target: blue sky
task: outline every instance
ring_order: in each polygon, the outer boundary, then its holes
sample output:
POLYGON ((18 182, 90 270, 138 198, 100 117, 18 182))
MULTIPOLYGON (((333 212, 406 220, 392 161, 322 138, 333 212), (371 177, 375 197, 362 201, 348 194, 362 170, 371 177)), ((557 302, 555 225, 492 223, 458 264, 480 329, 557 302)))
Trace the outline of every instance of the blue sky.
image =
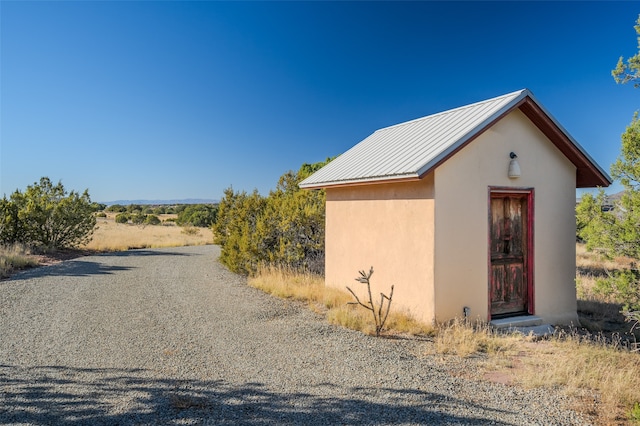
POLYGON ((88 190, 93 200, 195 198, 220 199, 225 187, 267 194, 285 171, 342 153, 379 128, 529 87, 538 99, 606 171, 619 154, 620 136, 640 105, 640 89, 615 84, 610 73, 620 56, 629 57, 638 51, 634 25, 640 10, 637 2, 255 2, 0 1, 0 195, 22 189, 45 175, 69 189, 88 190))

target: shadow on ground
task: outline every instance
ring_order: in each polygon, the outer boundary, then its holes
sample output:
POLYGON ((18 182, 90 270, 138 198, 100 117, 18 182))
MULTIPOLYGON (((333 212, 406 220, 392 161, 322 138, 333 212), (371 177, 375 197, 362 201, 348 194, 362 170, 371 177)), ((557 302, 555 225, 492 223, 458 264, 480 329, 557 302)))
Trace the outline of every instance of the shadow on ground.
POLYGON ((122 266, 108 265, 98 262, 79 260, 72 260, 49 266, 31 269, 13 276, 9 279, 15 281, 22 280, 45 276, 67 276, 82 277, 94 275, 98 275, 113 274, 120 271, 124 271, 132 269, 132 267, 122 266))
MULTIPOLYGON (((81 254, 77 254, 74 258, 66 259, 65 256, 71 256, 70 252, 63 252, 62 257, 64 261, 52 265, 40 266, 22 271, 9 277, 8 280, 21 280, 38 277, 47 276, 83 276, 112 274, 116 272, 132 269, 132 267, 109 265, 105 265, 100 262, 89 261, 80 259, 81 254)), ((141 249, 114 252, 109 252, 97 254, 100 257, 129 257, 134 256, 138 257, 157 256, 196 256, 201 255, 196 253, 187 253, 176 251, 141 249)))
POLYGON ((309 393, 288 394, 268 389, 260 383, 248 383, 236 386, 220 381, 149 379, 145 371, 137 369, 83 369, 55 366, 24 368, 0 364, 0 424, 149 424, 184 423, 265 425, 270 424, 348 424, 356 425, 400 423, 407 424, 458 424, 477 425, 490 423, 504 426, 508 423, 480 417, 466 417, 453 414, 456 406, 463 406, 474 412, 496 418, 505 413, 435 393, 412 389, 407 390, 384 388, 343 388, 328 384, 309 388, 309 393))

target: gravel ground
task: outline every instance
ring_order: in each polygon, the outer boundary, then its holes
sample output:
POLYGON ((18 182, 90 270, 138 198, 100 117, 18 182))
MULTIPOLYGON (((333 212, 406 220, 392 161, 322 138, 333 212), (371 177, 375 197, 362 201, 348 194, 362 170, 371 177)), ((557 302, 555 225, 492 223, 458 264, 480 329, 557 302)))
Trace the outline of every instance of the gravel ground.
POLYGON ((18 274, 10 280, 0 282, 0 424, 242 424, 253 425, 280 424, 320 425, 327 424, 427 424, 564 425, 588 423, 583 417, 567 409, 564 398, 549 391, 528 390, 453 376, 439 357, 424 355, 426 343, 414 340, 379 339, 329 325, 301 305, 275 299, 249 287, 243 277, 228 272, 216 260, 220 249, 214 245, 165 249, 139 250, 80 258, 18 274))

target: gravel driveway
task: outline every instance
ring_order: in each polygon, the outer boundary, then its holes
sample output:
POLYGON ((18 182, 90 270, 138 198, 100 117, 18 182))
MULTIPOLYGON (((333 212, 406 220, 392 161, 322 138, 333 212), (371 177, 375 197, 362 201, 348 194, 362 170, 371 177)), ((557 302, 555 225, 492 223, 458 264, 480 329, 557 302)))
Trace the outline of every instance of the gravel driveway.
POLYGON ((425 342, 374 338, 326 324, 321 318, 295 303, 278 300, 246 286, 246 279, 225 270, 216 260, 220 251, 217 246, 140 250, 86 257, 18 274, 13 279, 0 282, 0 424, 258 424, 471 424, 524 425, 585 424, 585 419, 561 407, 567 403, 556 394, 539 390, 527 390, 452 376, 440 357, 423 355, 425 342))

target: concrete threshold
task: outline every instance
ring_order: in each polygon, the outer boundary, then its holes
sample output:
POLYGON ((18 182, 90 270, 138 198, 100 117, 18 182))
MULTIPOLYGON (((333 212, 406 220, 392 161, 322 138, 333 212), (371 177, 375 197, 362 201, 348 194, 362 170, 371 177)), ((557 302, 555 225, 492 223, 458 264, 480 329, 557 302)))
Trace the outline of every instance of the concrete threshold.
POLYGON ((521 316, 511 317, 493 320, 490 323, 491 326, 500 331, 509 332, 516 332, 525 335, 533 335, 538 337, 551 336, 554 332, 554 327, 548 324, 544 324, 541 318, 534 315, 525 315, 521 316))
POLYGON ((495 328, 500 329, 516 327, 526 327, 542 325, 544 323, 540 317, 533 315, 523 315, 521 316, 509 317, 505 318, 497 319, 490 321, 490 325, 495 328))

